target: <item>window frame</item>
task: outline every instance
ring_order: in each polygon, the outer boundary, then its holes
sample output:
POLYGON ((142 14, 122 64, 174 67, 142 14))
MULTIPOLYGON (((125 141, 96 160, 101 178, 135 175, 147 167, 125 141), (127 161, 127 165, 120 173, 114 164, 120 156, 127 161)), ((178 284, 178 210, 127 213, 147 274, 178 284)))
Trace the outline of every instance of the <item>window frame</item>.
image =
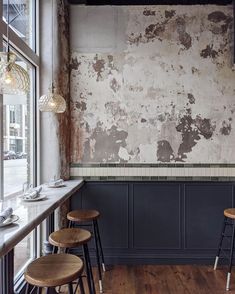
MULTIPOLYGON (((32 65, 34 69, 32 72, 33 95, 30 107, 30 111, 32 114, 30 136, 32 139, 32 146, 33 150, 30 162, 33 168, 31 172, 34 186, 40 183, 40 172, 39 174, 40 167, 38 163, 40 162, 39 157, 40 147, 39 149, 40 129, 40 122, 39 111, 37 108, 37 97, 39 97, 39 67, 40 63, 39 54, 39 20, 40 16, 39 9, 39 0, 34 0, 32 15, 33 37, 32 44, 33 50, 9 27, 9 43, 12 50, 26 62, 32 65)), ((24 282, 23 272, 28 263, 40 255, 41 247, 40 249, 41 239, 40 226, 33 231, 32 244, 32 256, 17 274, 14 278, 14 290, 17 292, 24 287, 25 281, 24 282)), ((3 112, 3 95, 0 94, 0 200, 4 200, 4 165, 3 156, 4 147, 3 112)), ((3 12, 3 0, 0 0, 0 51, 3 51, 3 43, 6 42, 7 36, 7 24, 2 20, 3 12)))
MULTIPOLYGON (((31 232, 32 234, 31 238, 30 242, 31 242, 33 246, 30 249, 31 258, 27 260, 27 261, 17 274, 14 277, 14 291, 15 293, 19 293, 25 285, 24 274, 24 272, 26 268, 29 264, 31 262, 38 257, 39 257, 38 253, 39 239, 38 241, 39 233, 39 227, 37 227, 31 232)), ((28 234, 27 236, 29 236, 28 234)))
MULTIPOLYGON (((34 134, 31 133, 30 135, 32 139, 33 152, 33 156, 30 160, 33 167, 32 173, 33 185, 35 186, 39 183, 39 179, 38 174, 39 168, 37 164, 39 155, 39 151, 37 145, 39 137, 39 114, 36 101, 39 94, 39 67, 40 63, 39 54, 39 0, 34 0, 33 8, 32 17, 34 37, 33 38, 33 47, 35 50, 31 49, 10 27, 8 28, 9 32, 9 43, 12 50, 18 55, 26 62, 31 64, 35 69, 33 72, 32 80, 33 86, 33 97, 30 112, 33 113, 31 123, 34 134)), ((0 119, 0 182, 0 200, 3 200, 4 196, 4 181, 3 158, 3 138, 4 134, 3 131, 3 119, 0 119)), ((7 41, 7 24, 3 21, 2 17, 3 13, 3 0, 0 0, 0 44, 1 51, 3 48, 3 43, 7 41)), ((0 95, 0 118, 3 118, 3 95, 0 95)))

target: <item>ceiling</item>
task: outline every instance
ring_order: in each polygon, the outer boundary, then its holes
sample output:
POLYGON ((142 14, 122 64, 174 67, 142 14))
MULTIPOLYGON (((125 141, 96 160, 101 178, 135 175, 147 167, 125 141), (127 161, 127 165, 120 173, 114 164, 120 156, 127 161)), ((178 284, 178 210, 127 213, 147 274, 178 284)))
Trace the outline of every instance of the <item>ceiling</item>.
POLYGON ((233 0, 223 0, 225 1, 219 0, 159 0, 161 1, 155 0, 69 0, 69 3, 74 4, 98 5, 186 5, 207 4, 211 4, 224 5, 231 4, 233 0))

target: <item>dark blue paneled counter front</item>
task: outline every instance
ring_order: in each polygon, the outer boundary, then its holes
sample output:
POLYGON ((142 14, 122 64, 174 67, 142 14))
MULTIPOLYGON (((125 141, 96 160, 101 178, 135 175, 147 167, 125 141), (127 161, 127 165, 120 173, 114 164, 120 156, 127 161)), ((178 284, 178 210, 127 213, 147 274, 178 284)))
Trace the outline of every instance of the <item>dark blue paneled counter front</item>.
POLYGON ((81 208, 90 208, 99 210, 102 214, 99 223, 107 262, 111 264, 118 263, 130 264, 167 263, 210 263, 214 258, 223 219, 223 209, 234 206, 234 184, 227 182, 207 182, 106 182, 99 181, 95 182, 87 182, 81 190, 71 198, 71 209, 81 208))

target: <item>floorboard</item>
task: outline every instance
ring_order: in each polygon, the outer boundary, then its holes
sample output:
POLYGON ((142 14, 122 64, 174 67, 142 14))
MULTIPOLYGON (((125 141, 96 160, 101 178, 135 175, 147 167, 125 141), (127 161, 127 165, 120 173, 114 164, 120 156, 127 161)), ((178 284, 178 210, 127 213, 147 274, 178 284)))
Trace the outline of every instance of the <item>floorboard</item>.
MULTIPOLYGON (((225 291, 227 267, 219 267, 215 272, 212 266, 184 265, 161 265, 125 266, 110 266, 103 276, 103 280, 104 294, 226 294, 235 294, 235 268, 231 278, 231 289, 229 292, 225 291)), ((98 286, 97 280, 97 271, 95 267, 94 271, 94 275, 96 282, 96 286, 98 286)), ((63 287, 61 293, 67 293, 66 287, 63 287)), ((86 293, 88 293, 85 280, 84 278, 86 293)), ((97 288, 97 294, 99 293, 98 287, 97 288)), ((80 294, 78 290, 76 294, 80 294)))

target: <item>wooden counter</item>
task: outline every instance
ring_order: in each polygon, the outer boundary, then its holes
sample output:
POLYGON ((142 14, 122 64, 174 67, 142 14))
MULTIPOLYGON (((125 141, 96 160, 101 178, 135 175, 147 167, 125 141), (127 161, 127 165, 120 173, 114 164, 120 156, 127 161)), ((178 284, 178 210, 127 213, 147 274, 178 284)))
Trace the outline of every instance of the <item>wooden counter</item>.
POLYGON ((16 223, 0 228, 0 248, 1 268, 0 283, 3 287, 0 286, 0 294, 13 294, 14 292, 13 288, 14 282, 13 269, 14 247, 32 231, 44 220, 48 218, 54 211, 57 208, 64 202, 74 194, 83 186, 84 182, 83 180, 71 180, 65 182, 65 186, 60 188, 49 188, 44 184, 41 194, 47 196, 44 200, 32 202, 24 202, 18 197, 3 202, 5 207, 11 206, 13 209, 13 214, 19 216, 19 219, 16 223))

